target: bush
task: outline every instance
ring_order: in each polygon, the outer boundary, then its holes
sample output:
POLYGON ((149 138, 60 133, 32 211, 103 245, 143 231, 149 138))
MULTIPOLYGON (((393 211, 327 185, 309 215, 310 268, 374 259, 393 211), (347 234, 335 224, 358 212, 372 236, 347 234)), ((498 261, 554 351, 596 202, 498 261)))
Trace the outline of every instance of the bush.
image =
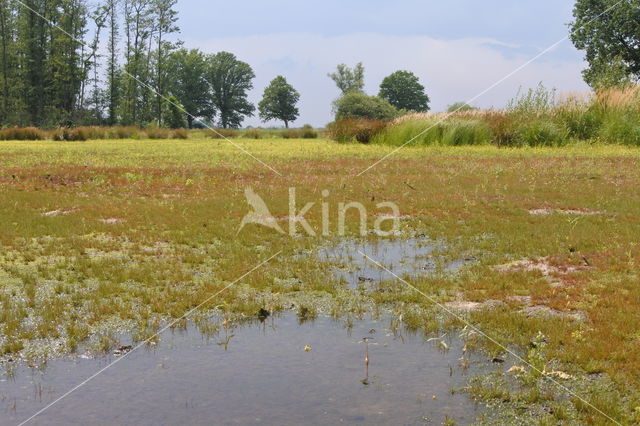
POLYGON ((474 111, 478 109, 470 105, 464 102, 456 102, 448 107, 447 112, 450 113, 474 111))
POLYGON ((53 139, 59 141, 85 141, 89 139, 89 131, 85 128, 61 128, 53 132, 53 139))
POLYGON ((109 127, 104 127, 93 126, 89 127, 80 127, 86 136, 87 139, 89 140, 108 139, 109 135, 109 127))
POLYGON ((354 140, 361 143, 368 143, 373 140, 374 137, 384 130, 388 123, 384 121, 378 120, 350 119, 346 119, 344 120, 340 120, 330 124, 328 130, 331 138, 339 142, 353 142, 354 140))
POLYGON ((152 139, 169 139, 171 135, 170 129, 155 127, 151 127, 146 129, 145 130, 145 131, 147 138, 152 139))
POLYGON ((556 105, 556 90, 547 90, 541 82, 536 89, 530 89, 523 94, 519 91, 516 97, 509 101, 507 107, 507 111, 512 114, 517 114, 529 116, 539 116, 543 114, 551 112, 556 105))
POLYGON ((279 134, 280 137, 284 139, 297 139, 302 138, 302 131, 294 129, 288 129, 281 131, 279 134))
POLYGON ((279 137, 286 139, 313 139, 318 138, 318 133, 313 127, 309 125, 305 125, 302 129, 286 129, 279 132, 279 137))
POLYGON ((259 129, 248 129, 243 133, 242 138, 253 139, 262 139, 263 137, 263 132, 259 129))
POLYGON ((514 126, 514 121, 507 115, 501 112, 491 112, 485 115, 485 119, 492 135, 492 142, 498 146, 515 146, 516 134, 514 126))
POLYGON ((20 128, 14 127, 0 130, 0 140, 42 140, 46 139, 47 135, 44 131, 34 127, 20 128))
POLYGON ((302 131, 302 138, 307 139, 314 139, 318 138, 318 133, 311 125, 307 124, 303 126, 302 131))
POLYGON ((173 131, 172 139, 180 139, 185 140, 189 138, 189 134, 187 130, 185 129, 177 129, 173 131))
POLYGON ((108 132, 108 138, 113 139, 139 139, 141 132, 141 128, 134 126, 116 126, 110 128, 108 132))
POLYGON ((336 115, 336 121, 348 119, 359 119, 383 121, 386 120, 391 120, 399 116, 400 112, 387 101, 376 96, 369 96, 362 92, 358 91, 352 91, 345 94, 334 102, 334 111, 336 115))

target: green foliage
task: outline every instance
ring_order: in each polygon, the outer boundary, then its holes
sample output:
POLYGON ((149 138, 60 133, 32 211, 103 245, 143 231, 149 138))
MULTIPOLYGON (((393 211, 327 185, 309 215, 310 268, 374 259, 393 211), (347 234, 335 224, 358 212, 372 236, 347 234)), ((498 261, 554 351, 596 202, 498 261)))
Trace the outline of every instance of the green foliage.
POLYGON ((347 119, 387 120, 395 119, 399 114, 398 110, 387 101, 376 96, 370 96, 358 91, 351 91, 338 98, 334 103, 334 110, 337 121, 347 119))
POLYGON ((520 123, 516 128, 515 133, 514 145, 523 146, 556 146, 563 145, 567 140, 568 135, 565 129, 550 120, 544 119, 531 119, 520 123))
POLYGON ((184 107, 180 103, 180 101, 174 96, 172 95, 167 98, 167 102, 164 102, 165 107, 166 111, 164 115, 164 119, 166 126, 172 129, 176 129, 185 128, 187 125, 186 115, 184 111, 184 107))
POLYGON ((279 133, 279 136, 285 139, 314 139, 318 138, 318 133, 313 127, 309 125, 305 125, 302 129, 287 129, 279 133))
POLYGON ((575 20, 571 25, 570 37, 576 48, 586 51, 586 59, 590 66, 584 73, 585 81, 595 88, 602 88, 624 82, 630 78, 636 81, 640 78, 640 50, 638 46, 640 42, 640 0, 577 0, 573 12, 575 20))
POLYGON ((195 116, 206 120, 211 120, 214 115, 214 109, 212 105, 209 87, 206 79, 207 69, 205 54, 197 50, 190 50, 182 49, 173 53, 169 56, 167 66, 171 73, 172 78, 169 79, 169 90, 179 101, 182 106, 190 113, 187 116, 188 127, 193 129, 195 116))
POLYGON ((416 112, 427 112, 429 109, 429 97, 425 92, 425 88, 419 81, 418 77, 408 71, 397 71, 384 79, 380 86, 379 97, 386 100, 397 109, 416 112))
POLYGON ((487 144, 491 142, 492 134, 486 122, 477 119, 471 120, 452 119, 439 122, 434 119, 430 120, 408 119, 396 124, 388 126, 385 130, 373 139, 373 142, 399 146, 413 139, 412 144, 428 146, 435 145, 454 146, 487 144))
POLYGON ((533 115, 539 115, 550 112, 556 106, 555 97, 555 90, 547 90, 541 82, 535 89, 530 88, 526 92, 522 93, 520 88, 515 98, 514 98, 509 101, 506 109, 509 113, 532 116, 533 115))
POLYGON ((279 76, 272 80, 270 84, 264 91, 263 98, 259 104, 259 114, 264 122, 275 119, 284 121, 286 129, 289 127, 289 123, 296 120, 299 115, 299 111, 296 105, 300 99, 300 95, 286 80, 283 76, 279 76))
POLYGON ((620 143, 628 145, 640 146, 640 122, 634 120, 627 116, 621 115, 606 121, 600 131, 600 137, 604 142, 611 143, 620 143))
POLYGON ((462 112, 473 111, 478 109, 464 102, 456 102, 448 107, 447 112, 449 113, 462 112))
POLYGON ((364 88, 364 67, 362 63, 359 63, 352 69, 345 64, 339 64, 337 67, 337 71, 333 73, 329 73, 328 75, 336 84, 339 89, 345 94, 351 91, 362 91, 364 88))
POLYGON ((206 77, 211 89, 211 99, 217 113, 219 123, 222 128, 239 128, 245 117, 254 115, 255 107, 248 100, 248 93, 253 87, 252 81, 255 77, 253 70, 247 63, 238 60, 231 52, 221 52, 207 57, 207 73, 206 77))
POLYGON ((314 139, 318 138, 318 132, 311 125, 307 124, 305 125, 304 125, 301 131, 302 133, 302 138, 307 139, 314 139))

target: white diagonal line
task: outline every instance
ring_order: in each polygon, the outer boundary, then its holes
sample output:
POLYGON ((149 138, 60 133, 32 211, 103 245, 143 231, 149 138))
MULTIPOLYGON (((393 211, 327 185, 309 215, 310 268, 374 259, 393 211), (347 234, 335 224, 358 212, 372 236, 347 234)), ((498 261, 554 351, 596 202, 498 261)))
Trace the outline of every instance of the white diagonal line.
POLYGON ((219 295, 237 283, 244 278, 263 266, 282 253, 282 249, 269 258, 256 266, 214 294, 198 305, 187 312, 181 317, 172 321, 155 334, 137 345, 117 359, 107 365, 94 374, 65 393, 55 400, 19 424, 19 426, 22 426, 34 419, 45 411, 65 398, 101 374, 105 371, 124 359, 134 352, 154 339, 168 329, 172 327, 177 323, 187 318, 193 313, 198 310, 219 295))
MULTIPOLYGON (((570 36, 565 36, 542 51, 491 85, 487 88, 468 100, 452 111, 448 112, 434 124, 425 129, 395 149, 387 154, 364 170, 357 174, 358 177, 362 175, 388 158, 436 126, 440 124, 464 107, 465 104, 470 104, 517 73, 549 52, 568 39, 570 36)), ((593 22, 616 7, 625 0, 621 0, 616 3, 586 23, 580 26, 579 28, 586 26, 593 22)))
MULTIPOLYGON (((196 121, 204 126, 231 144, 236 148, 253 159, 279 176, 283 175, 268 164, 258 158, 240 145, 228 138, 206 123, 186 110, 183 106, 174 102, 167 97, 161 94, 154 88, 145 82, 136 77, 123 68, 121 72, 131 78, 164 100, 180 110, 196 121)), ((49 24, 63 33, 82 46, 88 47, 84 41, 77 38, 58 25, 47 18, 20 0, 15 0, 18 4, 32 12, 49 24)))
POLYGON ((433 298, 403 279, 380 263, 358 249, 358 251, 361 255, 378 267, 392 275, 395 278, 423 296, 435 305, 443 310, 447 313, 463 323, 468 327, 484 337, 509 354, 535 371, 541 374, 541 377, 546 378, 558 386, 572 396, 577 398, 590 407, 617 425, 622 425, 602 411, 559 382, 548 376, 517 354, 509 349, 468 321, 463 317, 457 314, 433 298))

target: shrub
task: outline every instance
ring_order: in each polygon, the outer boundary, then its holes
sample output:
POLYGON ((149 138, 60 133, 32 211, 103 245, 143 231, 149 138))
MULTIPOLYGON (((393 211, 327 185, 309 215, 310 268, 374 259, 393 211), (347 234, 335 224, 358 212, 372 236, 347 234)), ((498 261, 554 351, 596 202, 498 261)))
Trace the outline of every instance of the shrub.
POLYGON ((376 96, 371 96, 359 91, 351 91, 342 96, 334 102, 334 111, 336 115, 336 121, 348 119, 383 120, 391 120, 399 116, 399 111, 387 101, 376 96))
POLYGON ((66 128, 60 128, 53 132, 53 139, 59 141, 84 141, 88 140, 90 134, 88 130, 83 128, 66 128))
POLYGON ((108 139, 109 135, 109 128, 107 127, 89 126, 91 127, 80 127, 86 136, 87 140, 108 139))
POLYGON ((263 132, 259 129, 248 129, 243 133, 242 138, 253 139, 262 139, 263 137, 263 132))
POLYGON ((187 130, 185 129, 177 129, 173 131, 172 139, 180 139, 185 140, 189 138, 189 134, 187 130))
POLYGON ((302 138, 307 139, 314 139, 318 138, 318 133, 311 125, 307 124, 303 126, 302 131, 302 138))
POLYGON ((344 120, 339 120, 330 124, 328 130, 331 138, 339 142, 349 142, 356 141, 362 143, 368 143, 372 141, 374 137, 384 130, 388 123, 384 121, 378 120, 350 119, 346 119, 344 120))
POLYGON ((515 98, 509 101, 507 105, 507 109, 508 113, 532 116, 537 116, 551 112, 556 105, 555 94, 556 96, 556 90, 547 90, 541 82, 536 89, 530 89, 523 94, 519 91, 515 98))
POLYGON ((0 130, 0 140, 42 140, 46 139, 47 135, 44 131, 37 128, 32 127, 22 128, 14 127, 0 130))
POLYGON ((151 127, 146 129, 145 130, 145 131, 147 138, 152 139, 169 139, 171 135, 170 129, 155 127, 151 127))
POLYGON ((507 115, 501 112, 492 112, 485 115, 485 119, 492 135, 492 142, 498 146, 511 146, 515 144, 516 134, 514 126, 514 121, 507 115))
POLYGON ((114 139, 138 139, 140 136, 141 130, 139 127, 131 126, 116 126, 111 128, 107 133, 109 138, 114 139))
POLYGON ((450 113, 474 111, 478 109, 470 105, 464 102, 456 102, 448 107, 447 112, 450 113))
POLYGON ((302 137, 302 131, 294 129, 288 129, 281 131, 279 134, 280 137, 284 139, 298 139, 302 137))

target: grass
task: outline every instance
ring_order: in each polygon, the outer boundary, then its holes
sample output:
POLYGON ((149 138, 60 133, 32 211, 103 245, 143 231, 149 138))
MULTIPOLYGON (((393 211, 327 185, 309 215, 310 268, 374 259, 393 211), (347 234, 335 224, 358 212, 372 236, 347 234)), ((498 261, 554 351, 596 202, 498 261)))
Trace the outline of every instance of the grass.
MULTIPOLYGON (((236 139, 237 143, 281 172, 280 177, 241 153, 227 141, 192 138, 188 140, 102 140, 73 144, 51 141, 0 142, 0 351, 6 357, 43 357, 70 353, 88 343, 104 350, 113 346, 115 331, 127 330, 140 339, 152 335, 167 319, 179 317, 279 250, 284 253, 204 306, 231 315, 255 316, 261 310, 294 309, 303 321, 322 313, 355 318, 372 309, 386 308, 403 315, 404 324, 426 333, 463 325, 441 314, 428 300, 403 285, 390 291, 361 294, 336 283, 312 254, 320 246, 334 241, 315 237, 292 238, 252 225, 236 236, 238 225, 248 210, 243 191, 249 185, 265 199, 274 216, 288 216, 288 187, 296 187, 299 208, 308 202, 317 203, 306 216, 314 229, 321 229, 321 191, 328 188, 330 205, 357 200, 374 212, 378 202, 393 201, 401 207, 405 235, 423 234, 451 243, 447 256, 473 255, 480 261, 456 277, 438 276, 412 282, 418 289, 445 303, 461 295, 466 301, 499 301, 495 309, 472 311, 467 318, 502 344, 528 357, 530 343, 540 332, 546 337, 542 366, 583 378, 566 384, 622 422, 638 421, 640 402, 640 279, 638 275, 640 222, 640 150, 629 146, 578 144, 560 148, 498 148, 492 145, 465 147, 406 147, 359 178, 355 175, 394 149, 388 145, 337 144, 328 140, 280 139, 236 139), (519 260, 540 258, 559 268, 575 266, 575 271, 556 275, 563 285, 554 285, 540 271, 515 269, 502 272, 495 267, 519 260), (546 317, 526 314, 514 296, 530 296, 532 303, 563 313, 582 312, 587 320, 580 322, 561 315, 546 317), (599 211, 592 215, 564 214, 561 210, 599 211), (548 209, 550 214, 532 215, 529 210, 548 209)), ((598 414, 578 400, 572 402, 561 391, 535 390, 545 378, 527 379, 511 390, 498 381, 475 385, 473 392, 487 400, 498 398, 542 405, 567 405, 554 411, 557 420, 565 417, 598 424, 598 414)), ((503 351, 485 341, 477 344, 498 355, 503 351)), ((349 230, 357 230, 356 216, 349 218, 349 230)))
POLYGON ((401 145, 419 134, 413 143, 426 146, 441 145, 447 146, 493 144, 499 146, 562 146, 580 141, 594 143, 622 144, 640 147, 640 86, 612 89, 596 93, 559 95, 554 91, 539 87, 517 95, 504 110, 454 110, 447 114, 408 114, 390 123, 372 139, 377 143, 391 145, 401 145))

